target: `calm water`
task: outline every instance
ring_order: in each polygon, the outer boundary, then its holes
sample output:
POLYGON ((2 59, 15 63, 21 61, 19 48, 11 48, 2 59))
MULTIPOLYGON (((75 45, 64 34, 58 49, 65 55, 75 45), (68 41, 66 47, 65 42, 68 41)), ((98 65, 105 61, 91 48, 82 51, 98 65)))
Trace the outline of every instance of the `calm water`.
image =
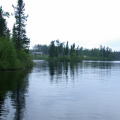
POLYGON ((49 63, 45 61, 41 61, 33 61, 37 64, 30 70, 23 70, 12 72, 0 72, 0 119, 3 120, 120 120, 120 61, 111 61, 107 62, 93 61, 84 61, 80 63, 49 63))

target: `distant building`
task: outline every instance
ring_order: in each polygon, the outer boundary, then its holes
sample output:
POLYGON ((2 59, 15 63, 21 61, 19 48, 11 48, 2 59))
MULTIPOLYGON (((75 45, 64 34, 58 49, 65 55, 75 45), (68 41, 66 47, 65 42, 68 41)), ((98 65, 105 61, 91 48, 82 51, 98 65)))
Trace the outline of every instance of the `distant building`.
POLYGON ((34 52, 31 54, 36 55, 42 55, 44 53, 40 52, 34 52))

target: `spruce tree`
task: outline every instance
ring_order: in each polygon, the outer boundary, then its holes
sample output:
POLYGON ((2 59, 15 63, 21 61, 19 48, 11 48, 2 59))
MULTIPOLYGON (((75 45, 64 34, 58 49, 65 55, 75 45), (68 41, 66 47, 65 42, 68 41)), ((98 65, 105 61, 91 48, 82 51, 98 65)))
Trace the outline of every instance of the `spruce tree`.
POLYGON ((15 24, 13 26, 12 33, 12 37, 15 47, 17 47, 17 36, 15 24))
POLYGON ((69 47, 68 46, 68 42, 67 40, 66 48, 65 55, 68 55, 69 47))
POLYGON ((1 6, 0 8, 0 37, 6 36, 7 34, 7 24, 6 19, 4 19, 3 15, 4 17, 4 14, 1 6))
POLYGON ((30 40, 27 38, 26 33, 25 26, 26 26, 25 22, 27 21, 27 17, 29 16, 25 16, 25 12, 24 14, 25 10, 25 2, 24 4, 23 0, 18 0, 17 5, 17 7, 14 7, 13 5, 13 7, 15 11, 15 17, 16 21, 14 27, 13 26, 13 31, 16 36, 17 37, 13 36, 15 37, 15 41, 14 39, 16 49, 18 50, 22 49, 27 50, 29 47, 30 40))
POLYGON ((55 53, 56 53, 54 41, 52 41, 50 45, 49 51, 49 55, 52 59, 53 58, 55 57, 55 53))

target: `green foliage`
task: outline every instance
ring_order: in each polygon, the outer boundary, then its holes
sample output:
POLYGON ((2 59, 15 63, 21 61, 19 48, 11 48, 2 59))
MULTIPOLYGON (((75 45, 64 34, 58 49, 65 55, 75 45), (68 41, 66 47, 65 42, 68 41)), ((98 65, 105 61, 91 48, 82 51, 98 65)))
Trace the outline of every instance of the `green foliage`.
POLYGON ((68 55, 69 53, 68 40, 66 46, 65 51, 65 55, 68 55))
POLYGON ((64 62, 70 62, 71 60, 70 56, 59 56, 57 59, 56 57, 57 61, 64 62))
POLYGON ((120 60, 120 52, 114 51, 114 56, 115 60, 120 60))
POLYGON ((4 19, 4 13, 2 9, 2 7, 0 7, 0 37, 4 37, 3 36, 5 37, 7 33, 7 26, 6 19, 4 19))
POLYGON ((50 45, 49 54, 50 57, 54 58, 56 53, 56 48, 53 40, 50 45))
POLYGON ((49 54, 48 62, 49 61, 53 61, 68 62, 77 62, 81 61, 81 59, 78 55, 78 50, 79 49, 75 50, 75 42, 72 46, 71 44, 71 49, 70 51, 68 46, 68 40, 65 47, 64 44, 65 43, 60 43, 57 39, 55 44, 55 41, 52 41, 50 45, 49 54), (69 50, 70 52, 70 56, 69 54, 69 50))
POLYGON ((20 49, 24 49, 24 50, 29 48, 29 46, 30 40, 27 38, 26 33, 25 26, 26 26, 25 22, 27 21, 27 17, 29 16, 25 16, 25 12, 24 14, 25 10, 25 5, 23 1, 24 0, 18 0, 17 5, 17 7, 14 7, 13 5, 13 7, 15 11, 14 15, 15 14, 16 23, 14 24, 13 31, 13 36, 15 39, 14 40, 16 49, 19 51, 20 49))
POLYGON ((17 58, 16 50, 12 41, 13 40, 9 41, 8 40, 6 36, 5 38, 3 37, 1 38, 0 39, 0 70, 15 69, 17 69, 21 67, 20 62, 17 58))
POLYGON ((15 11, 15 14, 16 22, 13 27, 12 40, 11 37, 10 32, 8 28, 7 27, 6 19, 4 19, 4 15, 5 16, 9 17, 9 13, 7 12, 3 12, 2 7, 0 7, 0 70, 12 70, 24 68, 32 66, 33 64, 31 56, 28 54, 28 50, 29 46, 28 47, 29 42, 30 42, 28 38, 26 37, 25 22, 27 20, 27 16, 24 15, 25 5, 23 2, 23 0, 18 0, 18 2, 17 7, 14 7, 15 11))
POLYGON ((110 60, 114 60, 114 53, 112 51, 108 56, 109 61, 110 60))
MULTIPOLYGON (((68 40, 65 46, 63 41, 62 43, 58 40, 54 40, 56 41, 52 41, 50 45, 45 47, 44 51, 45 51, 45 48, 47 51, 49 47, 49 57, 51 57, 47 60, 64 61, 78 61, 80 60, 75 60, 79 57, 85 60, 113 60, 118 59, 116 60, 120 59, 119 57, 116 56, 119 56, 119 53, 113 52, 111 51, 113 50, 108 47, 107 47, 100 45, 100 48, 96 48, 88 49, 81 47, 79 49, 79 45, 76 49, 75 47, 75 43, 71 45, 71 48, 68 47, 68 40), (66 59, 65 60, 66 56, 69 56, 67 57, 71 59, 66 59)), ((42 48, 44 46, 38 45, 34 45, 36 46, 33 48, 37 48, 33 50, 32 49, 31 53, 35 51, 37 51, 42 52, 42 48), (38 49, 38 46, 39 46, 40 46, 39 48, 41 49, 38 49)), ((46 52, 43 52, 44 53, 46 52)))
POLYGON ((20 61, 22 68, 26 68, 32 66, 33 66, 32 57, 28 54, 22 50, 21 49, 18 53, 18 58, 20 61))
POLYGON ((22 50, 17 54, 16 50, 14 46, 14 44, 12 38, 9 42, 8 37, 1 37, 0 40, 0 70, 12 70, 24 68, 32 66, 33 64, 31 56, 22 50))
POLYGON ((4 12, 3 16, 5 16, 9 18, 10 15, 9 12, 4 12))
POLYGON ((76 57, 76 53, 72 52, 71 51, 70 57, 72 58, 76 57))
POLYGON ((49 53, 49 46, 45 45, 41 45, 39 44, 37 45, 36 45, 32 48, 34 49, 29 51, 32 53, 33 52, 41 52, 45 54, 46 55, 50 54, 49 53))
POLYGON ((100 47, 101 48, 87 49, 82 50, 84 54, 86 57, 83 57, 83 59, 88 60, 114 60, 115 58, 114 59, 114 54, 110 48, 109 47, 105 47, 104 45, 104 48, 101 44, 100 47))
POLYGON ((76 57, 71 57, 71 62, 81 62, 82 60, 83 59, 79 56, 74 56, 76 57))

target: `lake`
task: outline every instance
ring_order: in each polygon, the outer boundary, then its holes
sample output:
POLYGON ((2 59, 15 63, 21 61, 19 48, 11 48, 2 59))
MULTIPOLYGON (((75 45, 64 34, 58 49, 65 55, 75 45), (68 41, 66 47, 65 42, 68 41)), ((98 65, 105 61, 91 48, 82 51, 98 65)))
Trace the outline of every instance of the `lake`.
POLYGON ((0 120, 120 120, 120 65, 120 61, 85 61, 78 63, 50 63, 46 61, 38 60, 33 60, 36 64, 32 69, 28 69, 13 71, 4 72, 0 72, 0 120))

